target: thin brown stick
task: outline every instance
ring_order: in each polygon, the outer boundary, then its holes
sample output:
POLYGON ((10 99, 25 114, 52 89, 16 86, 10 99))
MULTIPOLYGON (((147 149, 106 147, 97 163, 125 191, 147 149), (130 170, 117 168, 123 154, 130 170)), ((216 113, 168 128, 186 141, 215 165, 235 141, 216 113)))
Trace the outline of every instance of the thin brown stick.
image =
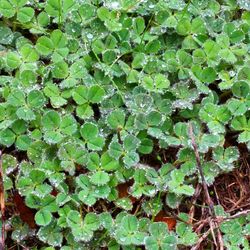
POLYGON ((202 228, 203 228, 208 224, 214 223, 214 226, 210 227, 210 229, 205 233, 203 235, 198 241, 195 246, 192 247, 191 250, 198 250, 202 242, 207 238, 210 233, 212 234, 213 238, 215 237, 212 231, 212 228, 218 230, 217 232, 217 236, 219 248, 217 248, 215 249, 224 250, 224 245, 222 235, 219 229, 219 225, 223 222, 229 220, 238 218, 242 216, 246 216, 246 215, 250 214, 250 209, 248 210, 242 211, 230 216, 224 217, 216 217, 216 219, 213 219, 211 216, 195 224, 198 226, 195 231, 195 232, 199 234, 202 228))
POLYGON ((214 243, 218 249, 223 250, 224 248, 224 246, 221 233, 219 227, 219 223, 217 222, 217 218, 215 213, 214 204, 211 198, 209 193, 208 188, 204 175, 201 163, 197 145, 195 139, 193 131, 193 128, 191 123, 189 123, 189 133, 191 140, 193 148, 195 155, 198 171, 201 178, 203 189, 205 194, 206 202, 209 208, 209 212, 212 219, 209 223, 211 231, 214 241, 214 243), (217 230, 217 242, 215 237, 214 230, 215 228, 219 228, 217 230))
POLYGON ((213 187, 214 189, 216 200, 218 205, 220 205, 220 202, 218 194, 216 187, 216 186, 213 187))
POLYGON ((232 209, 225 211, 229 213, 231 212, 234 212, 236 210, 242 209, 242 208, 250 206, 249 205, 250 200, 249 198, 246 202, 248 203, 242 205, 235 208, 230 208, 232 209))
POLYGON ((224 244, 222 234, 219 227, 219 223, 215 222, 215 223, 217 226, 217 237, 218 241, 219 245, 218 243, 219 247, 219 250, 224 250, 224 244))
POLYGON ((200 248, 201 243, 207 238, 211 231, 211 229, 208 229, 207 232, 204 233, 199 239, 195 246, 192 247, 191 250, 199 250, 200 248))
POLYGON ((224 218, 223 220, 227 220, 234 219, 240 217, 244 215, 246 215, 250 214, 250 209, 244 211, 242 211, 230 216, 224 218))
POLYGON ((0 198, 1 214, 1 218, 2 224, 1 233, 2 235, 0 245, 0 250, 3 250, 5 247, 5 206, 4 189, 3 178, 2 161, 2 152, 0 149, 0 198))
POLYGON ((215 226, 213 220, 211 220, 213 219, 209 220, 209 225, 210 227, 213 240, 216 247, 217 248, 218 247, 216 237, 214 232, 215 226))
POLYGON ((196 187, 195 192, 192 198, 191 203, 192 205, 189 211, 189 223, 192 224, 194 219, 195 208, 195 204, 199 196, 201 191, 201 187, 199 183, 198 183, 196 187))
POLYGON ((216 216, 215 215, 214 205, 212 200, 209 194, 209 193, 206 181, 204 175, 203 170, 201 164, 200 158, 197 145, 195 139, 193 132, 193 128, 190 122, 189 127, 189 132, 192 143, 193 148, 194 150, 197 166, 199 173, 199 174, 201 178, 203 189, 205 193, 206 201, 209 208, 210 215, 216 216))

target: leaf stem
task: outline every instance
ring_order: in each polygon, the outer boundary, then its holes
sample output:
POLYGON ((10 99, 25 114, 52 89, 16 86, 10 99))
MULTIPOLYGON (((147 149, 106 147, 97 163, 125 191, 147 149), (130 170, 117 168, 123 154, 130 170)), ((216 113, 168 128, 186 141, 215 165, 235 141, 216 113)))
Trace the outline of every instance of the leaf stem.
POLYGON ((62 9, 61 0, 58 1, 59 6, 58 15, 59 13, 58 24, 59 28, 61 29, 62 23, 62 9))

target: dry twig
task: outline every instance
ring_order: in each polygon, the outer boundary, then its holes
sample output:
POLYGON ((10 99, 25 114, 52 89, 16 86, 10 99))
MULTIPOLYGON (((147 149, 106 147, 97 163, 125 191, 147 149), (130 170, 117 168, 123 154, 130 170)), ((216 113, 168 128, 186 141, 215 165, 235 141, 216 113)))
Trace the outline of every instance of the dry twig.
POLYGON ((193 128, 191 122, 189 125, 189 133, 194 151, 197 165, 198 171, 201 178, 203 189, 205 194, 206 202, 209 208, 209 212, 212 219, 213 220, 209 220, 209 223, 212 235, 214 240, 214 244, 216 245, 218 249, 223 250, 224 248, 222 237, 217 220, 214 207, 214 204, 211 198, 209 193, 208 188, 204 175, 201 163, 197 145, 195 139, 193 131, 193 128), (215 228, 217 228, 217 242, 215 236, 214 231, 215 228))
POLYGON ((195 208, 195 204, 201 192, 201 187, 199 183, 198 183, 196 187, 195 192, 192 198, 191 203, 192 205, 189 212, 189 223, 192 224, 194 218, 195 208))
POLYGON ((207 238, 211 231, 211 229, 208 229, 210 230, 206 230, 208 231, 204 233, 199 239, 196 245, 191 248, 191 250, 199 250, 200 248, 201 243, 207 238))

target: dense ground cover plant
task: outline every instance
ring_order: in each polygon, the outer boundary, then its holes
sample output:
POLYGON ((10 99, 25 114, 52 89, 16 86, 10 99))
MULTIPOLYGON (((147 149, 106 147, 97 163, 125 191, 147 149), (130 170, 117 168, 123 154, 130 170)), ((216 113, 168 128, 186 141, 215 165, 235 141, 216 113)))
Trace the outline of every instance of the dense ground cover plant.
MULTIPOLYGON (((157 1, 151 0, 50 0, 44 1, 28 0, 0 0, 0 102, 0 142, 2 154, 1 158, 6 202, 14 197, 18 198, 30 215, 34 214, 35 224, 15 214, 8 215, 5 224, 12 230, 4 235, 6 241, 37 249, 87 249, 107 248, 111 250, 120 249, 179 249, 196 245, 201 236, 193 231, 187 209, 182 206, 195 194, 196 186, 202 179, 198 172, 196 158, 189 131, 192 127, 206 183, 210 187, 218 175, 231 171, 238 166, 239 151, 237 145, 241 144, 250 149, 250 59, 249 55, 250 5, 247 0, 161 0, 157 1), (158 214, 163 211, 176 211, 178 218, 175 230, 168 230, 163 218, 155 222, 158 214), (227 137, 234 138, 235 144, 226 143, 227 137)), ((249 215, 224 221, 219 225, 225 246, 229 249, 249 249, 246 236, 250 234, 249 215)), ((222 219, 228 216, 220 206, 215 206, 216 212, 222 219)), ((6 207, 6 214, 11 208, 6 207)))

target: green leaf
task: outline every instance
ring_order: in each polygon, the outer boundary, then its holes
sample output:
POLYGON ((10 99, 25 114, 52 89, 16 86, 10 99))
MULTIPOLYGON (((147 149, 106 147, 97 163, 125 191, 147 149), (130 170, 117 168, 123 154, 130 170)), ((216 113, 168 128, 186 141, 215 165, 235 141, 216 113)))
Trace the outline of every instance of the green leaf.
POLYGON ((223 169, 224 170, 231 171, 234 166, 233 163, 238 159, 239 155, 238 149, 235 147, 229 147, 224 150, 223 148, 219 147, 215 149, 213 153, 213 159, 215 160, 219 167, 223 169))
POLYGON ((250 132, 249 131, 245 131, 241 133, 238 138, 238 142, 242 143, 246 143, 250 141, 250 132))
POLYGON ((176 30, 179 35, 185 36, 190 32, 191 28, 191 24, 189 20, 184 18, 181 18, 177 25, 176 30))
POLYGON ((72 9, 75 3, 73 0, 62 0, 64 1, 56 0, 48 0, 46 3, 45 9, 48 14, 54 17, 58 17, 59 18, 59 22, 61 22, 62 17, 64 18, 68 12, 72 9))
POLYGON ((104 153, 101 157, 101 164, 102 168, 106 171, 112 171, 117 170, 120 166, 119 161, 116 160, 112 158, 107 154, 109 153, 104 153))
POLYGON ((53 107, 54 108, 58 108, 67 104, 67 100, 66 100, 63 98, 59 96, 54 96, 50 98, 51 104, 53 107))
POLYGON ((81 219, 80 213, 78 211, 72 210, 70 211, 69 212, 67 216, 67 222, 70 227, 74 227, 78 225, 80 223, 81 219))
POLYGON ((143 66, 146 60, 146 58, 145 54, 141 53, 136 53, 134 56, 134 58, 132 62, 132 66, 134 69, 138 69, 143 68, 143 66))
POLYGON ((20 90, 15 90, 11 93, 10 93, 7 99, 7 102, 11 105, 17 107, 21 106, 25 104, 25 97, 24 93, 20 90))
POLYGON ((105 139, 99 136, 99 137, 94 138, 88 141, 87 146, 88 144, 88 149, 95 151, 99 151, 103 149, 101 148, 103 148, 105 143, 105 139))
POLYGON ((127 151, 132 151, 138 148, 138 147, 140 143, 139 139, 132 135, 127 135, 124 139, 124 149, 127 151))
POLYGON ((145 154, 150 154, 152 152, 153 148, 153 141, 147 138, 143 138, 145 139, 142 139, 140 145, 138 149, 140 153, 145 154))
POLYGON ((119 143, 116 141, 112 141, 109 145, 109 155, 114 158, 117 159, 119 159, 121 155, 122 155, 124 150, 123 149, 123 148, 120 143, 119 143))
POLYGON ((99 217, 94 213, 90 213, 92 212, 89 213, 85 216, 84 221, 85 227, 89 229, 94 231, 98 229, 100 225, 99 217))
POLYGON ((126 153, 123 159, 123 161, 128 168, 129 168, 135 165, 139 162, 139 155, 135 152, 130 152, 126 153))
POLYGON ((23 6, 27 3, 27 0, 19 0, 21 1, 17 0, 10 0, 10 1, 13 5, 14 6, 19 8, 23 6))
POLYGON ((20 48, 20 53, 22 57, 22 59, 26 62, 36 62, 39 58, 39 56, 35 49, 34 49, 32 45, 28 44, 26 44, 20 48))
POLYGON ((232 91, 234 95, 235 96, 241 98, 241 97, 246 98, 250 90, 249 84, 247 82, 243 81, 237 81, 237 83, 236 81, 232 87, 232 91))
POLYGON ((155 87, 160 90, 168 88, 170 86, 170 82, 167 77, 162 74, 156 74, 155 79, 155 87))
POLYGON ((181 197, 177 195, 174 193, 168 193, 166 197, 166 203, 170 208, 174 208, 173 209, 178 207, 181 201, 181 197))
POLYGON ((224 60, 227 62, 232 64, 236 62, 237 61, 237 57, 233 54, 233 52, 226 48, 227 49, 223 49, 219 52, 219 56, 224 60))
POLYGON ((138 17, 134 19, 134 24, 133 22, 135 32, 139 35, 144 31, 145 27, 145 22, 143 18, 142 17, 138 17))
POLYGON ((43 27, 46 27, 49 23, 50 22, 49 17, 46 12, 43 11, 39 13, 37 17, 38 24, 43 27))
POLYGON ((91 107, 87 104, 82 104, 84 105, 81 105, 76 108, 76 112, 77 116, 81 118, 81 119, 85 119, 91 117, 94 113, 91 107))
POLYGON ((62 119, 60 125, 60 130, 61 130, 63 134, 70 135, 74 134, 77 130, 77 123, 75 119, 72 115, 65 115, 62 119))
POLYGON ((159 40, 154 40, 150 42, 145 46, 145 49, 146 53, 157 53, 160 49, 161 45, 159 40))
POLYGON ((52 52, 54 48, 53 43, 51 39, 45 36, 41 36, 43 37, 39 37, 36 43, 36 48, 39 54, 44 55, 42 56, 47 56, 52 53, 52 52))
POLYGON ((246 116, 238 116, 240 117, 236 117, 232 120, 231 125, 233 129, 239 131, 244 130, 248 130, 250 124, 249 123, 250 121, 246 119, 246 116))
POLYGON ((21 135, 17 137, 16 142, 15 144, 18 149, 22 151, 27 151, 27 150, 31 144, 32 140, 29 136, 25 135, 21 135))
POLYGON ((55 144, 61 142, 63 138, 63 136, 60 132, 56 131, 46 131, 44 135, 44 140, 49 144, 55 144))
POLYGON ((67 46, 68 41, 66 36, 61 30, 57 29, 56 30, 52 30, 54 31, 52 32, 50 37, 52 42, 53 42, 54 48, 63 48, 67 46))
POLYGON ((60 62, 55 63, 52 69, 52 74, 54 78, 57 78, 62 79, 67 77, 68 75, 68 70, 69 72, 68 65, 66 62, 62 61, 60 62))
POLYGON ((88 89, 84 86, 80 86, 78 87, 73 91, 72 96, 75 102, 79 105, 85 104, 88 100, 88 89))
POLYGON ((56 221, 52 222, 54 223, 50 223, 50 224, 40 228, 37 234, 38 234, 39 239, 44 242, 45 242, 50 245, 55 247, 57 246, 61 246, 63 240, 63 236, 61 232, 61 228, 60 227, 56 225, 56 221))
POLYGON ((49 130, 55 129, 56 128, 60 126, 61 119, 59 114, 55 111, 51 110, 46 113, 45 114, 42 118, 42 124, 44 128, 44 129, 49 130))
POLYGON ((217 58, 220 50, 220 48, 218 44, 212 40, 209 39, 203 44, 204 50, 208 58, 213 60, 217 58))
POLYGON ((179 243, 182 244, 188 245, 190 246, 194 244, 197 240, 197 238, 198 238, 196 234, 192 232, 192 228, 188 225, 183 222, 179 222, 176 227, 176 231, 179 237, 179 243))
POLYGON ((85 68, 85 62, 82 60, 80 60, 76 62, 71 65, 70 70, 70 76, 74 78, 79 79, 84 78, 87 73, 86 69, 85 68))
POLYGON ((130 199, 125 197, 126 198, 123 198, 116 200, 115 205, 116 203, 116 206, 121 208, 125 210, 131 210, 133 207, 133 205, 130 199))
POLYGON ((16 113, 19 119, 24 119, 22 120, 28 121, 35 120, 36 117, 34 112, 30 109, 26 107, 21 107, 17 109, 16 113))
POLYGON ((6 61, 7 66, 11 68, 11 69, 15 69, 19 67, 21 64, 21 60, 18 54, 14 52, 10 52, 7 54, 6 61))
POLYGON ((179 62, 180 62, 181 65, 187 67, 185 66, 189 67, 190 67, 190 66, 192 63, 192 56, 183 50, 178 50, 176 54, 177 57, 179 62))
POLYGON ((227 104, 227 106, 231 113, 235 116, 240 116, 245 114, 243 113, 246 113, 248 108, 247 107, 246 103, 241 101, 242 100, 234 99, 232 98, 227 104))
POLYGON ((104 89, 97 85, 93 85, 95 86, 91 86, 88 92, 88 100, 93 103, 98 103, 102 101, 104 97, 105 93, 104 89))
POLYGON ((230 41, 233 43, 238 43, 244 40, 245 39, 245 35, 242 30, 237 30, 233 32, 232 32, 229 37, 230 37, 230 41))
POLYGON ((7 45, 7 44, 11 44, 14 37, 12 31, 9 27, 1 26, 0 27, 0 44, 7 45))
POLYGON ((213 68, 209 67, 205 68, 202 72, 201 78, 203 82, 207 83, 211 83, 215 81, 216 77, 216 72, 213 68))
POLYGON ((162 202, 157 198, 154 198, 150 199, 150 200, 143 203, 142 207, 145 213, 149 216, 149 215, 156 216, 162 209, 162 202))
POLYGON ((101 224, 104 228, 108 230, 112 229, 113 223, 113 219, 110 213, 108 212, 104 212, 99 215, 100 226, 101 224))
POLYGON ((103 52, 102 56, 103 60, 104 63, 108 64, 112 64, 115 60, 117 56, 115 51, 113 50, 105 50, 107 51, 103 52))
POLYGON ((220 135, 214 134, 204 134, 201 139, 200 145, 199 146, 199 150, 202 152, 207 152, 210 147, 214 148, 215 147, 219 145, 221 141, 221 139, 222 139, 220 135))
POLYGON ((150 234, 155 237, 157 238, 160 237, 164 237, 167 233, 167 228, 165 224, 161 222, 157 222, 159 223, 154 223, 150 225, 149 230, 150 234))
POLYGON ((108 183, 110 179, 109 175, 105 172, 103 171, 99 171, 95 173, 90 176, 90 181, 94 184, 99 186, 104 185, 108 183))
POLYGON ((138 227, 138 221, 136 217, 137 216, 130 215, 125 216, 122 220, 121 223, 122 228, 128 232, 133 232, 137 231, 138 227))
POLYGON ((15 10, 9 1, 5 0, 2 0, 0 3, 0 12, 4 17, 9 18, 13 17, 15 14, 15 10))
POLYGON ((98 128, 95 124, 91 123, 84 123, 81 127, 80 131, 81 135, 86 141, 90 141, 95 138, 97 137, 98 133, 98 128))
POLYGON ((43 209, 41 210, 40 210, 36 213, 35 218, 36 223, 41 226, 45 226, 49 224, 50 223, 52 219, 52 215, 50 211, 43 209))
POLYGON ((15 135, 10 129, 7 129, 0 131, 0 144, 4 145, 8 147, 9 147, 14 143, 15 139, 15 135))
POLYGON ((116 111, 112 111, 112 114, 111 112, 109 116, 108 114, 107 121, 108 125, 113 129, 116 129, 123 128, 125 124, 125 115, 123 111, 121 110, 114 110, 116 111))
POLYGON ((94 52, 94 53, 98 54, 102 53, 105 49, 105 45, 104 44, 100 39, 96 39, 92 44, 92 48, 94 52))
POLYGON ((147 238, 146 236, 145 245, 146 249, 149 250, 159 250, 160 248, 160 244, 155 237, 149 236, 147 238))
POLYGON ((27 97, 27 104, 32 108, 36 109, 42 107, 45 103, 45 99, 41 91, 37 90, 33 90, 30 92, 29 93, 27 97))
POLYGON ((60 160, 65 161, 70 161, 74 163, 75 162, 82 165, 87 163, 87 159, 88 159, 85 151, 83 145, 79 145, 75 143, 69 142, 65 142, 67 143, 61 144, 61 145, 58 152, 58 156, 60 160))
POLYGON ((17 20, 21 22, 22 23, 26 23, 30 21, 31 21, 31 20, 33 17, 35 12, 33 8, 29 7, 22 7, 24 8, 20 8, 17 12, 17 20))

